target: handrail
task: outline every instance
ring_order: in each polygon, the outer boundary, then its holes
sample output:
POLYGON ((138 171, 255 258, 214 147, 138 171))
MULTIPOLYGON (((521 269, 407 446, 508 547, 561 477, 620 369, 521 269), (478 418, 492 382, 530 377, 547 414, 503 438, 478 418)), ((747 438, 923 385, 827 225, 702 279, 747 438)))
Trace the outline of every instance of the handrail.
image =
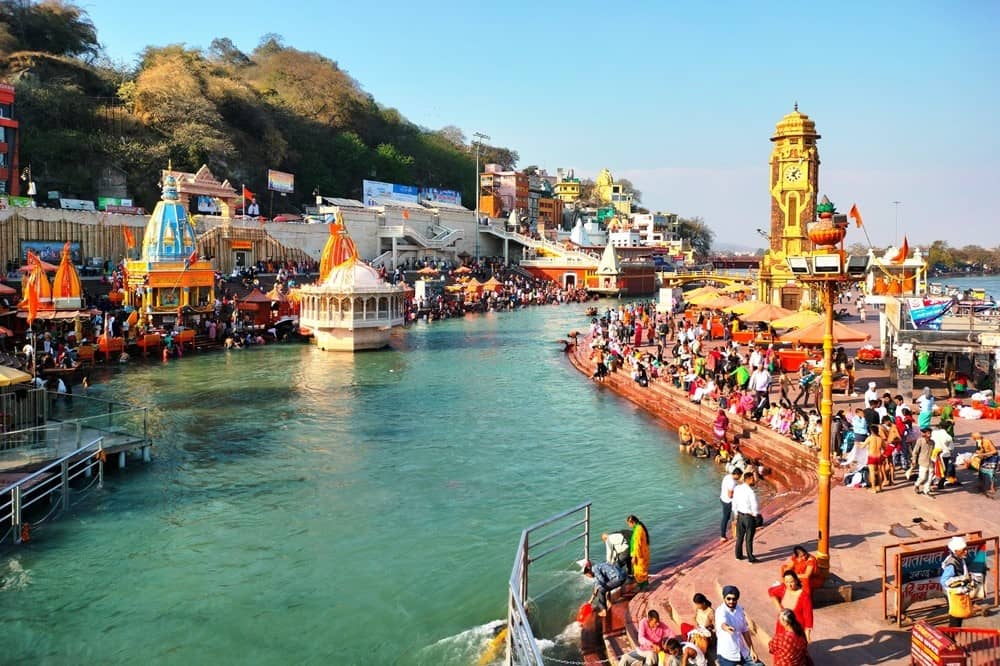
POLYGON ((549 517, 530 526, 522 531, 513 564, 508 589, 507 652, 506 661, 507 665, 520 664, 530 664, 534 666, 542 666, 543 660, 540 649, 533 633, 525 607, 528 599, 528 568, 530 564, 582 538, 584 559, 589 559, 591 502, 585 502, 575 507, 549 517), (533 556, 531 549, 582 525, 583 532, 533 556), (535 541, 531 540, 531 533, 567 518, 574 517, 582 511, 584 516, 570 524, 540 537, 535 541))
POLYGON ((103 449, 104 437, 99 437, 88 444, 84 445, 11 484, 0 489, 0 494, 9 494, 9 499, 0 504, 0 524, 6 523, 9 518, 14 543, 19 544, 22 540, 23 513, 25 509, 38 502, 59 493, 60 499, 57 509, 67 510, 70 504, 70 482, 81 475, 89 477, 93 474, 93 466, 97 467, 97 487, 103 487, 103 470, 104 462, 103 449), (58 468, 58 473, 52 473, 58 468))

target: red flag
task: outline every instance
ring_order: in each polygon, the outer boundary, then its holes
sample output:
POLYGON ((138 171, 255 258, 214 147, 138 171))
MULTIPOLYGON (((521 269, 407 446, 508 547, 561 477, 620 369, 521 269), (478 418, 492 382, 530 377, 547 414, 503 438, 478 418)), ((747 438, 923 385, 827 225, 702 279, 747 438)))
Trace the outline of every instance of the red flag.
POLYGON ((242 195, 245 202, 249 200, 254 200, 254 195, 244 184, 243 189, 242 195))
POLYGON ((891 263, 898 264, 904 263, 909 253, 908 240, 904 234, 904 240, 902 245, 897 254, 892 259, 891 263))
POLYGON ((122 229, 126 244, 128 249, 133 249, 135 246, 135 239, 133 231, 129 228, 123 225, 122 229))
POLYGON ((854 218, 857 228, 862 228, 863 224, 862 218, 857 208, 856 204, 852 204, 852 207, 848 213, 849 217, 854 218))
POLYGON ((196 249, 184 260, 184 268, 187 269, 192 264, 198 261, 199 257, 197 250, 196 249))

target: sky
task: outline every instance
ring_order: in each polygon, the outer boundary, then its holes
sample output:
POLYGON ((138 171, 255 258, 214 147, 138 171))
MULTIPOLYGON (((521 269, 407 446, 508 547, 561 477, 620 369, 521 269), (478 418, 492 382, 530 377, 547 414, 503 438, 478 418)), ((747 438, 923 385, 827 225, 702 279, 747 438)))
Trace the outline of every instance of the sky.
MULTIPOLYGON (((144 47, 181 43, 206 49, 215 37, 229 37, 242 51, 251 52, 267 33, 280 34, 285 45, 333 59, 382 105, 398 109, 408 120, 431 130, 457 125, 469 139, 477 131, 520 154, 518 167, 571 168, 581 177, 593 177, 603 168, 632 181, 647 208, 703 218, 716 233, 716 242, 761 247, 766 243, 754 230, 769 227, 769 157, 775 124, 798 103, 820 132, 820 188, 844 213, 856 202, 874 246, 947 240, 952 246, 999 246, 1000 134, 996 120, 1000 106, 1000 3, 902 1, 814 3, 742 2, 523 2, 490 3, 381 0, 376 3, 243 0, 172 0, 168 4, 129 0, 92 0, 79 3, 97 27, 99 39, 112 60, 133 63, 144 47)), ((853 226, 846 243, 868 242, 853 226)))

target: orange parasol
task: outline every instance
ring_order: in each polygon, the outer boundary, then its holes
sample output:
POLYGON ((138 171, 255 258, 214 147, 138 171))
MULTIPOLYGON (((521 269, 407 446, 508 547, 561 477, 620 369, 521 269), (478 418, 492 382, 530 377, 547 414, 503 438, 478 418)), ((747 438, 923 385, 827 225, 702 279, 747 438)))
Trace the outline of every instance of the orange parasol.
POLYGON ((768 322, 794 314, 794 311, 783 308, 773 304, 759 304, 759 306, 739 318, 746 322, 768 322))
POLYGON ((468 268, 468 267, 463 265, 453 271, 454 274, 467 274, 472 272, 472 269, 468 268))
MULTIPOLYGON (((785 334, 777 338, 782 342, 795 342, 805 345, 822 345, 825 332, 825 321, 821 320, 812 324, 785 334)), ((866 341, 870 338, 869 334, 834 321, 833 326, 833 344, 866 341)))
POLYGON ((431 267, 424 267, 417 271, 415 271, 419 274, 424 275, 434 275, 440 272, 436 269, 431 267))

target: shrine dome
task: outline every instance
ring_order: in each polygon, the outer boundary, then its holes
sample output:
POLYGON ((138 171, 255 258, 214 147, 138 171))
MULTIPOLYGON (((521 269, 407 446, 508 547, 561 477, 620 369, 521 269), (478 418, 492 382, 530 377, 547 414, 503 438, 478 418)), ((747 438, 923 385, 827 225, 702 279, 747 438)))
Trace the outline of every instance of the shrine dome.
POLYGON ((354 257, 334 267, 323 284, 337 290, 346 291, 357 289, 373 289, 386 283, 374 268, 354 257))
POLYGON ((157 204, 147 224, 143 240, 143 261, 182 261, 196 250, 196 240, 194 226, 179 195, 176 177, 168 173, 164 180, 161 200, 157 204))
POLYGON ((791 136, 808 136, 819 138, 821 137, 816 133, 815 122, 806 115, 800 112, 796 103, 792 112, 783 117, 776 125, 776 133, 770 140, 775 141, 782 137, 791 136))

